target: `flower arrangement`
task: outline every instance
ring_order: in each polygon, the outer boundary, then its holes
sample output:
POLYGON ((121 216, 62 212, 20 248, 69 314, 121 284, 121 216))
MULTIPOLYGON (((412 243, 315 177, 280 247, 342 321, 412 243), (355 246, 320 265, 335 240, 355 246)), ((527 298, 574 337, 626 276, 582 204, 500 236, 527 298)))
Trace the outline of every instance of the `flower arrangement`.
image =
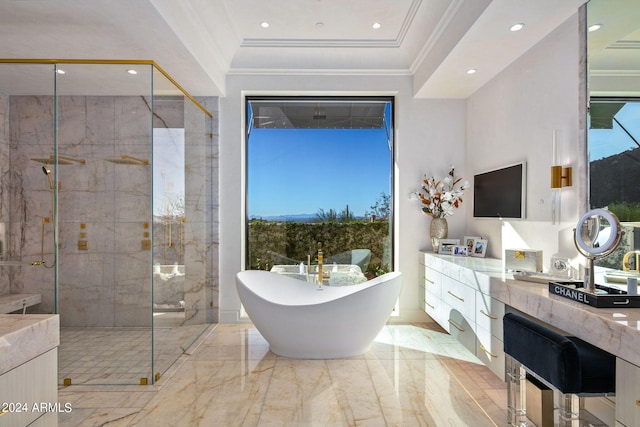
POLYGON ((469 182, 455 177, 454 167, 452 165, 449 172, 444 179, 438 181, 433 177, 428 178, 425 174, 422 184, 422 191, 418 191, 417 194, 422 204, 422 211, 434 218, 443 218, 447 216, 452 215, 462 202, 464 190, 469 187, 469 182))

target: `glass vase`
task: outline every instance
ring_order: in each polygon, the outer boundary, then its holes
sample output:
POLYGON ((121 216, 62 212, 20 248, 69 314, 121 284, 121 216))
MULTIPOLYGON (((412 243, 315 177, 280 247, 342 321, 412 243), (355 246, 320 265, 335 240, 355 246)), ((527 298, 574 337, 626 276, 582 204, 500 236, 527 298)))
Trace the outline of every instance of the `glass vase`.
POLYGON ((438 252, 441 239, 446 239, 448 235, 448 224, 446 218, 432 218, 430 228, 430 235, 432 247, 434 252, 438 252))

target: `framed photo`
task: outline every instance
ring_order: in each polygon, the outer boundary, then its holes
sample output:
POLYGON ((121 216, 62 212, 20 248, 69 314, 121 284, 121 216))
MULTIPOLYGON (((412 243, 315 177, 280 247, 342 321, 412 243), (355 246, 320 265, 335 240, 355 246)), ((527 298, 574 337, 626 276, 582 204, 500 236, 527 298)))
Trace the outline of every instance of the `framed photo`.
POLYGON ((488 241, 483 239, 479 239, 474 241, 474 244, 473 249, 470 255, 476 257, 485 257, 488 241))
POLYGON ((453 247, 453 255, 462 256, 467 256, 468 254, 468 247, 465 245, 457 245, 453 247))
POLYGON ((438 252, 440 254, 452 255, 454 247, 460 244, 460 243, 459 239, 441 239, 440 242, 438 252))
POLYGON ((469 256, 472 252, 474 247, 475 240, 480 240, 483 238, 479 236, 464 236, 464 238, 462 244, 466 246, 467 246, 467 253, 469 256))

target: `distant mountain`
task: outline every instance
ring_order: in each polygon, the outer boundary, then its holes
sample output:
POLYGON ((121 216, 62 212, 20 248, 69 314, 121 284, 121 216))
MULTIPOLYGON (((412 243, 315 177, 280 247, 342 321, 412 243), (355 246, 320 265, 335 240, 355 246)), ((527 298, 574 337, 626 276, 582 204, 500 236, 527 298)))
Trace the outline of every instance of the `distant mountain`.
POLYGON ((590 193, 590 205, 599 207, 606 206, 612 203, 625 201, 633 203, 640 203, 640 148, 628 150, 618 154, 590 162, 590 180, 591 184, 590 193))
POLYGON ((317 214, 293 214, 291 215, 286 215, 264 216, 253 216, 249 219, 261 219, 266 221, 279 222, 309 222, 313 221, 317 219, 317 214))
MULTIPOLYGON (((293 214, 291 215, 284 215, 262 216, 251 216, 249 220, 255 220, 260 219, 265 221, 274 222, 314 222, 318 220, 318 214, 293 214)), ((356 216, 354 219, 361 220, 365 219, 365 217, 356 216)))

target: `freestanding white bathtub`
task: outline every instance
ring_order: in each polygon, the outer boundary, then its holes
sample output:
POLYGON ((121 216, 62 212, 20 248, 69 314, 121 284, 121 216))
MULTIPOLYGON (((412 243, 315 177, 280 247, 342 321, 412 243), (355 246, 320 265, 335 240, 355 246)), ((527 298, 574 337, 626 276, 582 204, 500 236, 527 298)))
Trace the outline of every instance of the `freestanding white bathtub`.
POLYGON ((262 270, 250 270, 236 274, 236 286, 240 299, 252 322, 269 344, 272 352, 282 356, 301 359, 326 359, 350 357, 362 354, 368 351, 373 341, 388 319, 398 298, 401 287, 401 272, 392 272, 358 285, 335 287, 324 286, 318 291, 318 285, 262 270))

